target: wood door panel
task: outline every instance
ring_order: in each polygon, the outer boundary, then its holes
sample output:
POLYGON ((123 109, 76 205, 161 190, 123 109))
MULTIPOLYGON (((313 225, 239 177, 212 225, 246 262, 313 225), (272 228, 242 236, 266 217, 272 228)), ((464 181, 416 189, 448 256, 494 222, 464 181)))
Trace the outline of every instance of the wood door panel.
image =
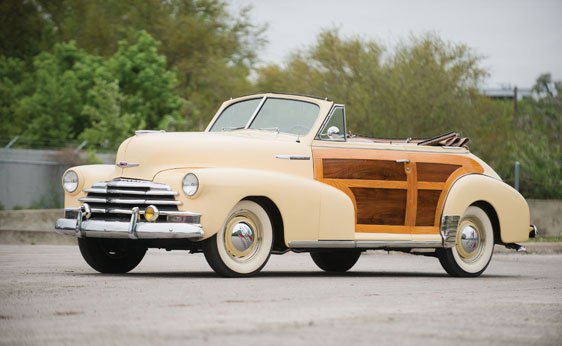
POLYGON ((404 164, 393 161, 385 160, 349 159, 323 159, 323 168, 324 178, 339 179, 381 180, 402 181, 406 181, 407 177, 404 168, 404 164))
POLYGON ((456 170, 462 167, 461 165, 449 164, 435 163, 417 162, 417 180, 425 182, 445 182, 452 173, 456 170))
POLYGON ((369 225, 404 225, 406 214, 407 190, 403 189, 359 188, 352 187, 351 190, 354 195, 357 205, 357 223, 369 225))
POLYGON ((434 226, 435 215, 438 202, 442 192, 441 190, 418 190, 417 203, 416 222, 416 226, 434 226))
POLYGON ((354 206, 356 214, 355 232, 372 233, 439 234, 440 215, 449 189, 456 179, 465 174, 483 172, 482 166, 468 155, 440 152, 429 152, 403 149, 385 150, 352 147, 344 148, 322 147, 313 148, 315 179, 339 189, 349 196, 354 206), (404 161, 399 164, 396 160, 404 161))

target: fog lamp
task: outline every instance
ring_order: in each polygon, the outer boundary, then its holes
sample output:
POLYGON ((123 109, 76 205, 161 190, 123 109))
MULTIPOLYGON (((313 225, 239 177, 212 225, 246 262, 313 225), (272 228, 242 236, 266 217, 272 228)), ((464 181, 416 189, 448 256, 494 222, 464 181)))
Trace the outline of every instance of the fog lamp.
POLYGON ((152 205, 149 205, 145 210, 144 215, 146 220, 150 222, 152 222, 156 221, 159 216, 159 211, 156 206, 152 205))

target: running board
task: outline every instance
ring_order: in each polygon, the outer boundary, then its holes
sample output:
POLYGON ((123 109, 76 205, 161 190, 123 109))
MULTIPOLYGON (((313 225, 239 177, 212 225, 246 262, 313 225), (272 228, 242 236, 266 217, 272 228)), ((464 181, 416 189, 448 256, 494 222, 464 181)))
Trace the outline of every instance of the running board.
POLYGON ((289 242, 289 247, 296 249, 336 248, 341 249, 350 249, 354 248, 361 249, 387 249, 410 248, 443 248, 443 241, 353 241, 343 240, 339 241, 331 240, 321 240, 319 241, 293 241, 289 242))

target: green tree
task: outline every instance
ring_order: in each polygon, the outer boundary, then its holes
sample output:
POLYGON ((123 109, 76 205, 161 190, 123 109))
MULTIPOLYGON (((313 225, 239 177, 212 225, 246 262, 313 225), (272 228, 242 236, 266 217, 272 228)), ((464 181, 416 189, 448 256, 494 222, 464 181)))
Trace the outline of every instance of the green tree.
POLYGON ((176 127, 183 128, 185 123, 180 112, 183 106, 183 100, 176 93, 177 81, 175 72, 166 69, 166 57, 158 53, 158 42, 143 30, 134 44, 129 44, 125 41, 120 42, 118 51, 108 60, 108 67, 113 77, 119 81, 119 91, 123 94, 122 105, 125 114, 136 114, 143 122, 138 128, 165 128, 170 124, 176 124, 176 127))
POLYGON ((349 129, 357 133, 368 136, 391 137, 408 137, 431 136, 450 130, 472 131, 472 117, 479 112, 483 98, 476 90, 479 82, 486 74, 479 66, 479 59, 466 46, 449 44, 431 35, 401 43, 394 51, 390 52, 375 41, 368 41, 357 38, 343 39, 336 30, 329 30, 320 34, 315 45, 292 56, 284 68, 274 65, 266 67, 259 71, 258 85, 260 89, 278 91, 287 90, 330 97, 347 105, 349 129))
POLYGON ((515 148, 510 158, 521 161, 521 190, 525 196, 537 198, 562 198, 562 81, 553 81, 550 74, 544 74, 538 77, 533 90, 535 95, 519 102, 519 112, 514 118, 515 138, 515 148))
POLYGON ((182 111, 190 105, 178 95, 175 71, 167 69, 165 57, 158 52, 158 42, 145 32, 140 32, 136 41, 129 43, 122 41, 117 52, 112 57, 106 58, 93 55, 77 47, 75 42, 56 44, 52 53, 43 52, 33 60, 33 69, 30 73, 23 72, 23 63, 16 59, 0 58, 0 71, 3 82, 0 88, 3 98, 0 109, 3 119, 12 117, 19 120, 3 125, 10 136, 19 135, 35 144, 59 146, 76 139, 87 139, 93 145, 100 145, 104 148, 115 149, 123 139, 132 134, 134 130, 144 128, 173 130, 184 129, 187 123, 182 111))
POLYGON ((0 32, 6 46, 18 44, 16 48, 7 47, 5 55, 25 56, 29 61, 38 52, 50 49, 55 42, 76 41, 78 47, 98 56, 110 57, 119 50, 121 41, 135 42, 139 31, 144 30, 161 43, 160 53, 166 56, 166 67, 176 71, 179 96, 191 102, 184 110, 191 121, 189 126, 199 129, 204 127, 219 103, 224 99, 254 91, 253 87, 248 78, 257 58, 256 54, 264 44, 263 27, 251 24, 248 7, 232 14, 224 0, 147 0, 143 1, 129 0, 100 0, 96 1, 76 0, 7 0, 6 11, 7 17, 0 32))

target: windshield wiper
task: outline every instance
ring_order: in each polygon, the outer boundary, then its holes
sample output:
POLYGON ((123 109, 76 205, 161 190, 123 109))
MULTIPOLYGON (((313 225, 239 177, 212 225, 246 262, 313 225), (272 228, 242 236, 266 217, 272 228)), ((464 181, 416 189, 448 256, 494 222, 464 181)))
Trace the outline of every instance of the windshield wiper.
POLYGON ((231 131, 235 130, 244 129, 245 127, 246 126, 241 126, 239 127, 225 127, 221 128, 221 131, 231 131))
POLYGON ((278 134, 280 132, 278 127, 271 127, 267 128, 258 128, 258 130, 273 131, 274 131, 278 134))

